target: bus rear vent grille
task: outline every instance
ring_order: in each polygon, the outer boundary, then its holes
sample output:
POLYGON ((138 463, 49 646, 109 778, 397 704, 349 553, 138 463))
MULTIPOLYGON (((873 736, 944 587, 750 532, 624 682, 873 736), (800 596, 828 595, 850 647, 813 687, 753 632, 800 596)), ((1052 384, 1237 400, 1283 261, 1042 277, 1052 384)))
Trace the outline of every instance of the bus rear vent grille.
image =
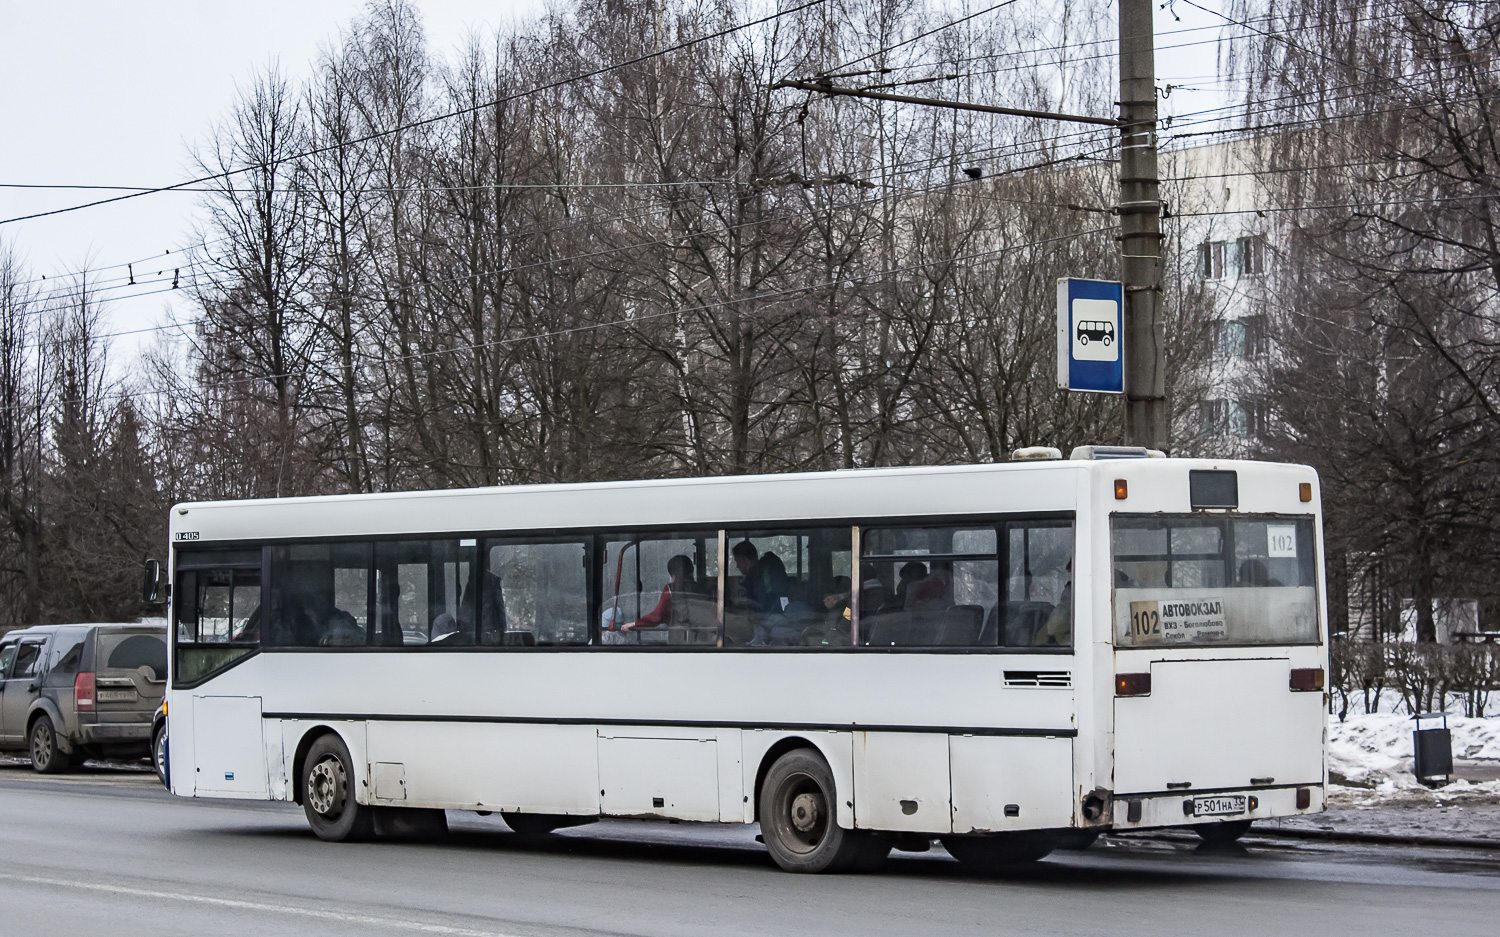
POLYGON ((1067 671, 1019 671, 1005 670, 1004 675, 1004 684, 1009 687, 1051 687, 1066 688, 1071 686, 1071 674, 1067 671))

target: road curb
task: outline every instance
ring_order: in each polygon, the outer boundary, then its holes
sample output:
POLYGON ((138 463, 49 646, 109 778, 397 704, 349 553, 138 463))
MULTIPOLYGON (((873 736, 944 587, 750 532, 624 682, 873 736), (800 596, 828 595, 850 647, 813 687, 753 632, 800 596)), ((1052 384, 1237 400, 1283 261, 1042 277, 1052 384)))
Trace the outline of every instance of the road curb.
POLYGON ((1431 847, 1500 850, 1500 840, 1484 839, 1471 839, 1343 831, 1268 827, 1264 828, 1254 828, 1246 835, 1261 837, 1274 837, 1320 841, 1391 845, 1410 845, 1431 847))
MULTIPOLYGON (((1274 838, 1340 843, 1413 846, 1500 851, 1500 841, 1485 839, 1467 839, 1342 831, 1255 827, 1245 834, 1246 838, 1274 838)), ((1181 842, 1198 842, 1196 835, 1162 831, 1133 831, 1125 834, 1113 833, 1106 835, 1127 839, 1152 839, 1181 842)))

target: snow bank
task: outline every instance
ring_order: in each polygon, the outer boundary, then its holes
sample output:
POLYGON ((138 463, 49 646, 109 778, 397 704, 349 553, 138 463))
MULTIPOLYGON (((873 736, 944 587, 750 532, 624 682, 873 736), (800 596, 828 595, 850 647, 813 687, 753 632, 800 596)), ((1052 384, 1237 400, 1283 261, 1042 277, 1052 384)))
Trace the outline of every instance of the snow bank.
MULTIPOLYGON (((1335 785, 1343 784, 1372 790, 1377 794, 1392 794, 1400 791, 1423 790, 1411 773, 1414 721, 1408 716, 1389 713, 1350 716, 1342 723, 1330 716, 1328 740, 1330 774, 1335 785)), ((1500 759, 1500 717, 1472 718, 1449 715, 1448 724, 1452 737, 1454 757, 1458 759, 1500 759)), ((1500 794, 1500 781, 1477 784, 1460 781, 1441 789, 1443 793, 1479 792, 1500 794)))

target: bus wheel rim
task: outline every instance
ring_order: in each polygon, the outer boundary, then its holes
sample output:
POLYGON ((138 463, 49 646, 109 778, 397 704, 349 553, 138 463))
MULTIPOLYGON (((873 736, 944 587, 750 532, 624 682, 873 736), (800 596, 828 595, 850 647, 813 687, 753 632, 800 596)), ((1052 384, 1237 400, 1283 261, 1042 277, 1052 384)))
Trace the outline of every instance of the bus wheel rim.
POLYGON ((809 854, 816 850, 826 835, 828 820, 827 799, 816 780, 806 774, 796 774, 785 779, 779 786, 774 821, 778 829, 778 838, 785 847, 800 854, 809 854))
POLYGON ((330 819, 335 818, 342 812, 345 796, 347 776, 342 761, 330 755, 318 762, 309 773, 308 792, 309 802, 317 814, 330 819))

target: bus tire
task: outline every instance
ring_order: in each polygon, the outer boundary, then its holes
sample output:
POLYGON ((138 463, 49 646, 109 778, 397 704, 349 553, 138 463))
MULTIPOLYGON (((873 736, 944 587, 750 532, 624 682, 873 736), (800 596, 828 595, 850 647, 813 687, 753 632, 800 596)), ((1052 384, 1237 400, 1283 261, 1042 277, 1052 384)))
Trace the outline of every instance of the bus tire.
POLYGON ((1226 845, 1237 841, 1251 828, 1252 820, 1239 820, 1208 823, 1195 825, 1194 830, 1206 845, 1226 845))
POLYGON ((1022 831, 979 836, 952 836, 940 838, 944 848, 965 867, 983 874, 994 874, 1014 866, 1038 861, 1051 853, 1057 844, 1052 837, 1042 832, 1022 831))
POLYGON ((769 769, 761 787, 759 809, 762 837, 769 853, 780 868, 790 872, 818 873, 868 870, 879 864, 891 850, 891 839, 868 831, 845 829, 837 825, 834 812, 837 793, 832 772, 825 760, 814 749, 798 748, 783 754, 769 769))
POLYGON ((313 831, 320 839, 331 842, 359 841, 370 838, 373 832, 373 809, 358 803, 355 797, 355 776, 352 759, 346 746, 338 734, 329 732, 319 737, 310 747, 303 764, 304 812, 313 831))
POLYGON ((151 750, 153 767, 158 778, 164 786, 170 788, 170 783, 168 769, 168 740, 166 727, 164 723, 156 729, 152 737, 151 750))
POLYGON ((60 749, 55 728, 49 716, 44 714, 35 719, 28 734, 28 749, 33 769, 40 774, 55 774, 64 772, 72 766, 71 756, 60 749))

